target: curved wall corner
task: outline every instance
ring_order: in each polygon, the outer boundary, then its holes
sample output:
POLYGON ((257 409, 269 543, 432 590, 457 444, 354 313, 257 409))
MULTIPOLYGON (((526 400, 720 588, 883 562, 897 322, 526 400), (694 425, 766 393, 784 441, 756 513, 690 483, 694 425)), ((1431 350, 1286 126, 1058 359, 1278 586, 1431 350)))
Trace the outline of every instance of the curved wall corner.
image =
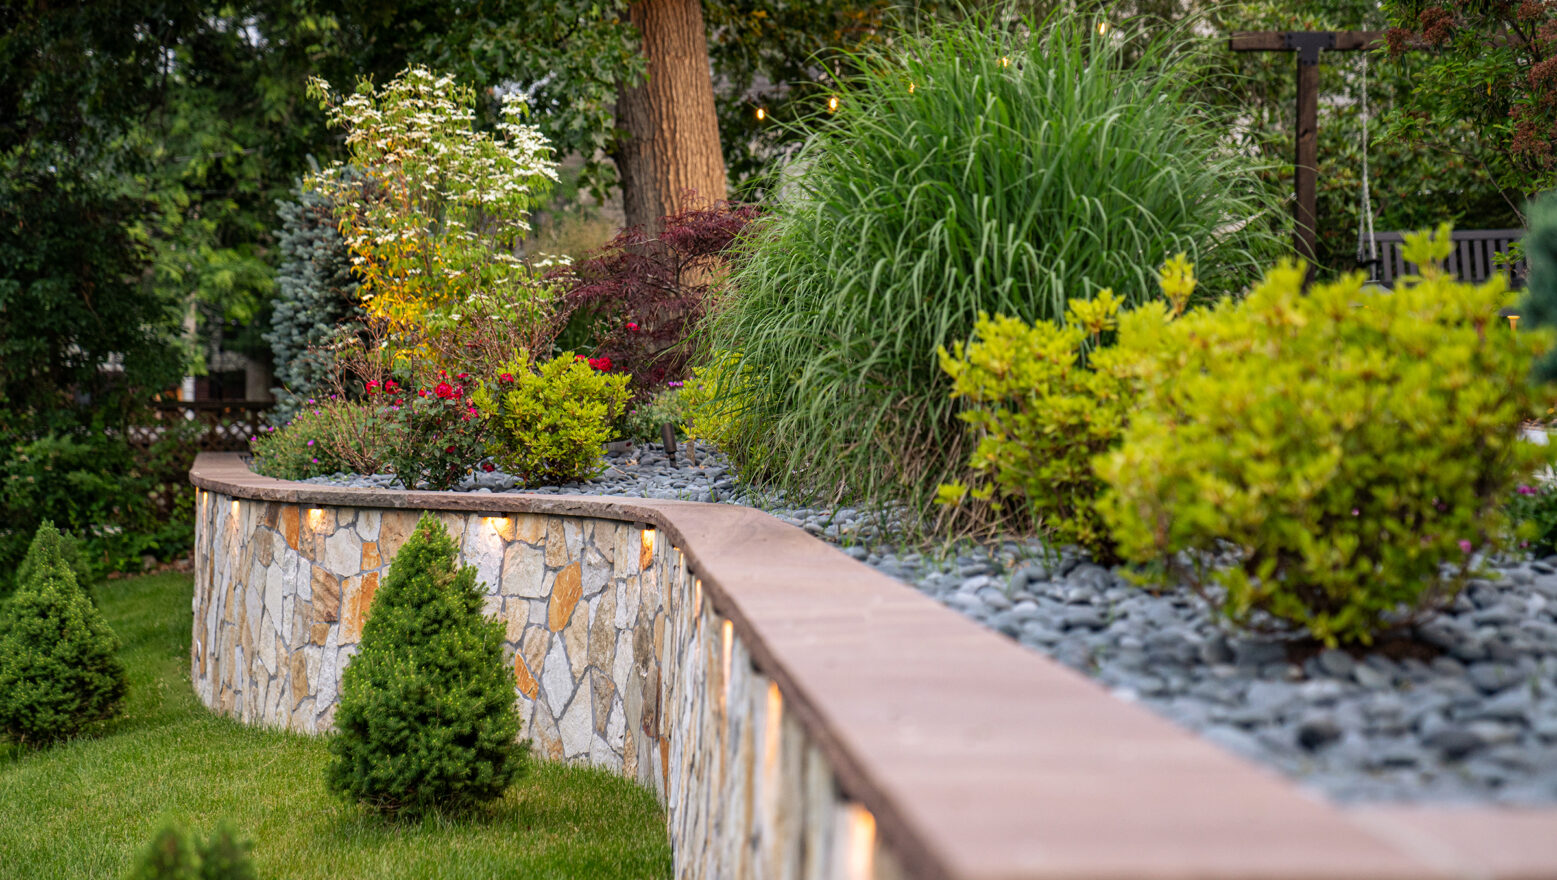
MULTIPOLYGON (((609 768, 653 789, 666 805, 678 877, 861 877, 851 864, 868 851, 874 876, 895 876, 891 855, 876 845, 870 815, 842 796, 827 760, 786 710, 779 686, 758 671, 731 621, 718 615, 682 552, 636 513, 597 505, 590 516, 518 511, 434 511, 459 546, 459 563, 473 566, 486 590, 486 613, 506 625, 505 655, 513 670, 523 733, 543 757, 609 768)), ((302 501, 245 497, 231 484, 222 491, 197 487, 195 577, 190 671, 197 694, 209 708, 248 723, 318 734, 331 729, 343 671, 356 650, 378 586, 424 510, 370 506, 400 492, 364 496, 362 505, 302 501)), ((196 468, 196 483, 224 463, 209 456, 196 468)))

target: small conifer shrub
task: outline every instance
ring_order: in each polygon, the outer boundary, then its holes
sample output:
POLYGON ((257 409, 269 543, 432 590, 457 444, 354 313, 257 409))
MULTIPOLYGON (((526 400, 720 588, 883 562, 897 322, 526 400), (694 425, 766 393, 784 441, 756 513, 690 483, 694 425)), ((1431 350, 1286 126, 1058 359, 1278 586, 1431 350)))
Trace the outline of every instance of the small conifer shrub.
POLYGON ((499 797, 522 771, 525 746, 515 741, 520 727, 515 707, 515 682, 503 658, 504 625, 482 617, 483 600, 472 567, 455 567, 455 544, 435 517, 425 514, 394 560, 363 630, 360 650, 345 670, 326 780, 329 789, 385 813, 422 814, 434 809, 457 811, 499 797))
POLYGON ((66 557, 66 540, 50 522, 40 525, 21 568, 27 575, 0 614, 0 733, 19 742, 51 742, 73 736, 89 723, 113 716, 127 692, 126 671, 116 654, 121 644, 83 588, 66 557))
POLYGON ((249 845, 235 838, 228 828, 219 827, 207 842, 195 839, 176 828, 169 827, 160 832, 130 875, 130 880, 256 880, 257 876, 248 853, 249 845))

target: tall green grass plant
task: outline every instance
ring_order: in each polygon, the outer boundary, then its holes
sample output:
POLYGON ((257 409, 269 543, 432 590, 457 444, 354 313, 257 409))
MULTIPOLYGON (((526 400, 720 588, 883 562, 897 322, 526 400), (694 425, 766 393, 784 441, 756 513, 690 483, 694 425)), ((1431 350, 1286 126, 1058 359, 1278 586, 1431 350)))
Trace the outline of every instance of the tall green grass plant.
POLYGON ((1201 291, 1214 296, 1240 291, 1283 247, 1270 221, 1280 207, 1256 182, 1257 165, 1225 146, 1226 121, 1192 96, 1207 88, 1184 45, 1187 29, 1141 40, 1117 23, 1102 35, 1087 16, 1073 15, 1000 28, 987 18, 941 25, 856 59, 860 73, 842 85, 836 113, 822 117, 780 184, 776 215, 754 239, 708 332, 709 350, 740 352, 739 395, 721 391, 740 424, 727 449, 752 476, 793 494, 885 504, 904 502, 929 517, 937 485, 961 477, 972 442, 957 419, 948 379, 937 368, 936 348, 969 338, 980 311, 1033 321, 1063 320, 1067 302, 1110 287, 1131 306, 1156 295, 1156 270, 1170 254, 1184 251, 1201 270, 1201 291))

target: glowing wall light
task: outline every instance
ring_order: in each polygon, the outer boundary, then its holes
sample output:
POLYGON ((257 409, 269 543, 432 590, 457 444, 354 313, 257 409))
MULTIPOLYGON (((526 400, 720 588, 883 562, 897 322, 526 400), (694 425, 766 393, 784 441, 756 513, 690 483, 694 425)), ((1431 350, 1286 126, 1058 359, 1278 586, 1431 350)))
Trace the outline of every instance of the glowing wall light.
POLYGON ((871 880, 874 876, 874 858, 876 846, 876 823, 873 813, 862 806, 856 804, 849 807, 846 876, 852 880, 871 880))
POLYGON ((656 532, 653 527, 645 527, 641 533, 640 569, 647 569, 652 563, 655 548, 656 532))
POLYGON ((727 706, 731 688, 731 682, 733 655, 733 622, 727 619, 722 623, 721 639, 724 701, 727 706))
POLYGON ((322 525, 324 511, 320 508, 310 508, 306 514, 306 520, 311 530, 318 530, 322 525))

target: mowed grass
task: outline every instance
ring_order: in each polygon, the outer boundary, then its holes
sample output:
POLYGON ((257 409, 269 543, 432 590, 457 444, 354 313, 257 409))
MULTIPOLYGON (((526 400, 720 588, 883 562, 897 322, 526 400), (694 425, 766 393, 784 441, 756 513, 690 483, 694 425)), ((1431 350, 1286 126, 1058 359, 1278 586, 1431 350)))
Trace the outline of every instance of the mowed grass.
POLYGON ((385 821, 331 795, 322 785, 327 752, 324 738, 248 728, 210 712, 194 697, 188 673, 192 579, 187 574, 164 574, 108 584, 99 589, 100 605, 122 640, 132 688, 123 715, 79 739, 42 751, 0 744, 0 875, 9 880, 28 878, 122 878, 160 828, 175 822, 206 837, 223 820, 253 846, 252 855, 260 878, 666 878, 672 870, 663 813, 648 790, 606 772, 531 761, 528 771, 503 799, 477 815, 432 817, 414 823, 385 821))

